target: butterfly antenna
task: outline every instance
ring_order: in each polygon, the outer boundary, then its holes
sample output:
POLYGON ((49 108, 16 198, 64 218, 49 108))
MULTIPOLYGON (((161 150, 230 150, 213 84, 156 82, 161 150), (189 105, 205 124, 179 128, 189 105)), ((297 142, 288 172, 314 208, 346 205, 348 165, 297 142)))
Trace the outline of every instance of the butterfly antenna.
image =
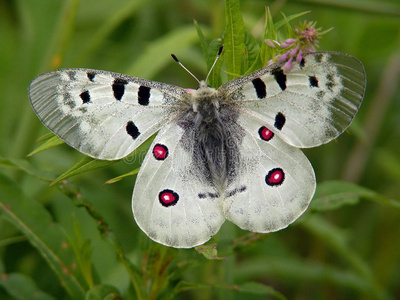
POLYGON ((213 64, 209 71, 209 72, 205 80, 205 82, 207 82, 210 75, 218 60, 222 52, 223 48, 223 47, 222 45, 219 49, 216 59, 215 59, 213 64))
POLYGON ((186 68, 177 58, 174 54, 171 54, 172 58, 185 70, 200 84, 200 82, 197 77, 186 68))

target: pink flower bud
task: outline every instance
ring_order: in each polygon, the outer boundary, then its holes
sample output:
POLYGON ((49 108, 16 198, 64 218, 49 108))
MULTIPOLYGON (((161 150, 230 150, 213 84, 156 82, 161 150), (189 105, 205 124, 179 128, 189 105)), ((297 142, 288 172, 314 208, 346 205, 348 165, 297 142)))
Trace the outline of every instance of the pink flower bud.
POLYGON ((295 48, 290 51, 290 56, 294 57, 297 53, 299 48, 299 46, 298 44, 295 48))
POLYGON ((293 59, 293 57, 290 57, 290 58, 287 63, 285 63, 284 67, 283 65, 283 69, 284 71, 288 71, 290 70, 293 59))
POLYGON ((286 48, 291 46, 298 41, 295 39, 286 39, 281 45, 282 48, 286 48))
POLYGON ((296 62, 299 63, 301 62, 303 57, 302 56, 302 50, 301 48, 296 58, 296 62))
POLYGON ((289 52, 286 52, 278 57, 278 61, 279 63, 283 63, 283 62, 287 61, 289 54, 289 52))

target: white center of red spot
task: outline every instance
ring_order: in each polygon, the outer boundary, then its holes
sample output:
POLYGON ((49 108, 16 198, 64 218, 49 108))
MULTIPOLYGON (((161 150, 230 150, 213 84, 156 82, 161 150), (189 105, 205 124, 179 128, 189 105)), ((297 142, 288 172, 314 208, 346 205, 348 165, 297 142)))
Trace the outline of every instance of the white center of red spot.
POLYGON ((172 193, 165 193, 161 196, 164 203, 169 203, 175 200, 175 198, 172 193))
POLYGON ((282 173, 279 171, 277 171, 273 173, 270 179, 271 182, 277 182, 281 181, 282 177, 282 173))

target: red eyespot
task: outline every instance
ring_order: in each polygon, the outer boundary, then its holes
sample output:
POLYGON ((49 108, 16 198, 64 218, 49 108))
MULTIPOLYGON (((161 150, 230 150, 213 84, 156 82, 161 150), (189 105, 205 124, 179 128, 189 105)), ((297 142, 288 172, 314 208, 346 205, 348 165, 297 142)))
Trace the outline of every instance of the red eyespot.
POLYGON ((175 192, 174 191, 169 189, 165 189, 159 193, 159 200, 162 205, 166 207, 172 206, 176 204, 177 203, 179 199, 179 195, 175 192))
POLYGON ((265 179, 266 184, 272 186, 278 186, 282 184, 285 178, 285 175, 282 169, 280 168, 274 168, 273 170, 272 168, 266 176, 265 179))
POLYGON ((153 155, 156 160, 165 160, 167 158, 168 154, 168 148, 164 145, 160 144, 156 144, 153 149, 153 155))
POLYGON ((261 139, 265 141, 269 141, 273 138, 274 134, 274 133, 267 128, 268 127, 263 126, 259 128, 258 132, 261 139))

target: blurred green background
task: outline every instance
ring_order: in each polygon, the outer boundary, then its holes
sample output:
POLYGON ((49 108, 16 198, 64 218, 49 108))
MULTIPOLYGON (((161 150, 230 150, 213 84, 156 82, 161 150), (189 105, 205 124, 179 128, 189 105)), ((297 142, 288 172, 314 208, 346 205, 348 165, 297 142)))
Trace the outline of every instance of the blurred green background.
POLYGON ((227 221, 213 241, 218 247, 218 259, 210 260, 193 249, 179 250, 164 247, 150 241, 137 227, 131 213, 131 198, 134 176, 110 185, 102 184, 107 180, 139 167, 139 159, 126 160, 70 179, 61 185, 49 187, 49 182, 85 157, 65 144, 28 158, 24 157, 36 148, 35 140, 48 132, 35 115, 28 101, 27 88, 33 77, 50 70, 65 67, 81 67, 102 69, 193 88, 198 87, 195 81, 171 60, 170 53, 175 53, 186 66, 202 80, 207 71, 193 19, 197 20, 208 40, 220 37, 225 27, 224 1, 210 0, 117 0, 113 1, 97 0, 0 0, 0 7, 0 199, 0 299, 85 299, 118 299, 118 293, 124 299, 245 299, 250 296, 255 299, 400 299, 400 293, 400 52, 400 4, 398 0, 372 1, 351 0, 241 1, 241 9, 247 30, 261 43, 265 16, 265 6, 269 6, 275 21, 281 20, 280 10, 289 15, 311 10, 303 19, 315 21, 325 29, 335 27, 320 42, 320 50, 340 51, 353 55, 363 62, 367 75, 367 88, 364 101, 351 127, 340 138, 326 145, 305 151, 314 167, 319 184, 314 206, 298 221, 285 230, 268 235, 245 233, 227 221), (325 198, 335 205, 317 207, 325 198), (14 211, 13 201, 20 203, 20 211, 14 211))

